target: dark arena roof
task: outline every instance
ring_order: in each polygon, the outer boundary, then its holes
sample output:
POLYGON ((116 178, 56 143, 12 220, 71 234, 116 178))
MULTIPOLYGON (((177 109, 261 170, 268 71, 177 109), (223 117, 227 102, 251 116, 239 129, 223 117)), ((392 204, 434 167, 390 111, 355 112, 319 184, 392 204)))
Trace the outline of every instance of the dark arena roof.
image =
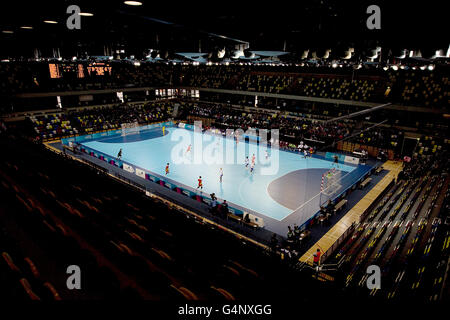
POLYGON ((4 312, 32 311, 36 305, 66 314, 70 310, 92 313, 93 301, 103 301, 102 316, 123 306, 129 320, 144 316, 157 319, 286 319, 344 314, 350 318, 377 312, 380 317, 392 316, 391 308, 406 313, 417 305, 430 314, 449 304, 450 243, 449 110, 450 45, 447 11, 442 1, 347 1, 327 0, 258 2, 252 1, 65 1, 2 2, 0 13, 0 213, 0 298, 4 312))

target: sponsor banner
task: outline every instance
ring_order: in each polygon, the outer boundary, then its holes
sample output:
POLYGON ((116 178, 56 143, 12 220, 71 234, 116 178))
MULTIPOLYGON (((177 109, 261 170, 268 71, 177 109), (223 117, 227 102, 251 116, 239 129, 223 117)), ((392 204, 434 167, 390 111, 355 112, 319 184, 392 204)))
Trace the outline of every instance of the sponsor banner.
POLYGON ((134 168, 132 166, 125 163, 123 163, 123 169, 128 172, 133 173, 134 173, 134 168))
POLYGON ((179 123, 178 127, 181 128, 185 128, 185 123, 179 123))
POLYGON ((349 156, 345 156, 344 161, 344 162, 349 163, 355 164, 359 164, 359 160, 361 159, 355 157, 349 156))
POLYGON ((145 179, 145 171, 141 169, 137 168, 136 167, 135 174, 140 177, 145 179))
POLYGON ((189 130, 194 130, 194 125, 186 124, 182 123, 180 123, 179 126, 181 128, 183 128, 189 130), (180 126, 181 124, 183 125, 181 126, 180 126))
POLYGON ((184 189, 183 188, 182 193, 189 197, 192 197, 193 195, 194 194, 189 191, 184 189))
POLYGON ((212 204, 211 203, 211 199, 205 198, 201 199, 204 200, 202 201, 208 205, 212 204))
POLYGON ((248 213, 249 221, 256 224, 260 227, 263 227, 264 225, 264 220, 261 218, 249 213, 245 212, 244 213, 244 217, 248 213))
POLYGON ((152 182, 157 182, 158 180, 155 176, 148 174, 149 180, 154 181, 152 182))
POLYGON ((173 185, 167 182, 164 182, 164 185, 170 189, 174 188, 173 187, 173 185))

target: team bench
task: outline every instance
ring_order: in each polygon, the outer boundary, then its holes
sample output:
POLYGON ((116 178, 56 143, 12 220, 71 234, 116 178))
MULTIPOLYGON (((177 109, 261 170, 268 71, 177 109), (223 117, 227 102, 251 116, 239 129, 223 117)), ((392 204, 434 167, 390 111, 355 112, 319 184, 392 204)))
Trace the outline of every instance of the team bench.
POLYGON ((372 178, 369 177, 365 179, 360 185, 360 189, 362 189, 368 184, 371 182, 372 178))
POLYGON ((334 213, 338 212, 341 209, 347 204, 348 200, 344 199, 342 199, 334 208, 334 213))
POLYGON ((254 229, 258 229, 260 227, 258 224, 251 221, 246 221, 240 216, 236 215, 232 213, 228 213, 227 216, 230 219, 235 221, 239 223, 241 223, 254 229))
POLYGON ((227 216, 230 219, 235 221, 239 223, 243 221, 242 219, 243 218, 239 216, 232 213, 228 213, 227 216))
POLYGON ((243 224, 252 228, 256 230, 257 229, 259 228, 259 225, 255 223, 250 221, 246 221, 242 220, 242 222, 243 224))

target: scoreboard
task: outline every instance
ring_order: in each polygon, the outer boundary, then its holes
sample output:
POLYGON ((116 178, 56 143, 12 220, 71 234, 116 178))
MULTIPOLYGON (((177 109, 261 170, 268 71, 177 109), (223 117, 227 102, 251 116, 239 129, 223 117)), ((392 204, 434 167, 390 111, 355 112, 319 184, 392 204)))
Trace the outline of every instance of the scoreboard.
POLYGON ((59 79, 64 77, 64 75, 70 74, 72 77, 76 75, 77 78, 85 78, 86 73, 90 76, 96 75, 98 76, 111 75, 112 68, 109 63, 97 63, 93 62, 85 65, 83 64, 60 64, 50 63, 49 66, 50 79, 59 79))
POLYGON ((112 75, 111 74, 112 67, 107 63, 92 63, 87 66, 87 70, 90 75, 93 71, 94 73, 95 71, 96 75, 100 75, 102 76, 106 74, 112 75))

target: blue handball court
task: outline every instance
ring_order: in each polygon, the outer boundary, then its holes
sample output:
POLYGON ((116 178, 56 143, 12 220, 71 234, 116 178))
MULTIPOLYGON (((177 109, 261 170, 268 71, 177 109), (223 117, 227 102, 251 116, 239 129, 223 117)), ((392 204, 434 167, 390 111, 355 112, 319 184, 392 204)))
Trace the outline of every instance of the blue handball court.
MULTIPOLYGON (((171 189, 164 195, 180 199, 180 194, 207 204, 210 203, 210 194, 215 193, 219 203, 227 201, 231 212, 238 215, 247 213, 267 230, 285 236, 289 225, 306 226, 318 212, 321 204, 338 199, 369 173, 375 164, 371 165, 352 164, 342 161, 335 165, 332 155, 305 157, 297 153, 268 147, 255 141, 242 140, 238 144, 231 138, 194 131, 192 126, 184 125, 180 128, 170 122, 142 127, 139 131, 124 135, 121 129, 92 135, 63 139, 62 144, 78 143, 86 155, 102 160, 102 165, 124 173, 138 184, 143 186, 155 183, 171 189), (203 183, 203 189, 197 188, 200 175, 203 183), (119 150, 122 150, 122 158, 118 159, 119 150), (169 171, 166 175, 166 165, 169 164, 169 171), (252 172, 252 157, 255 164, 252 172), (321 192, 321 187, 327 191, 321 192), (324 173, 327 178, 323 179, 324 173)), ((340 154, 340 161, 345 158, 340 154)))

